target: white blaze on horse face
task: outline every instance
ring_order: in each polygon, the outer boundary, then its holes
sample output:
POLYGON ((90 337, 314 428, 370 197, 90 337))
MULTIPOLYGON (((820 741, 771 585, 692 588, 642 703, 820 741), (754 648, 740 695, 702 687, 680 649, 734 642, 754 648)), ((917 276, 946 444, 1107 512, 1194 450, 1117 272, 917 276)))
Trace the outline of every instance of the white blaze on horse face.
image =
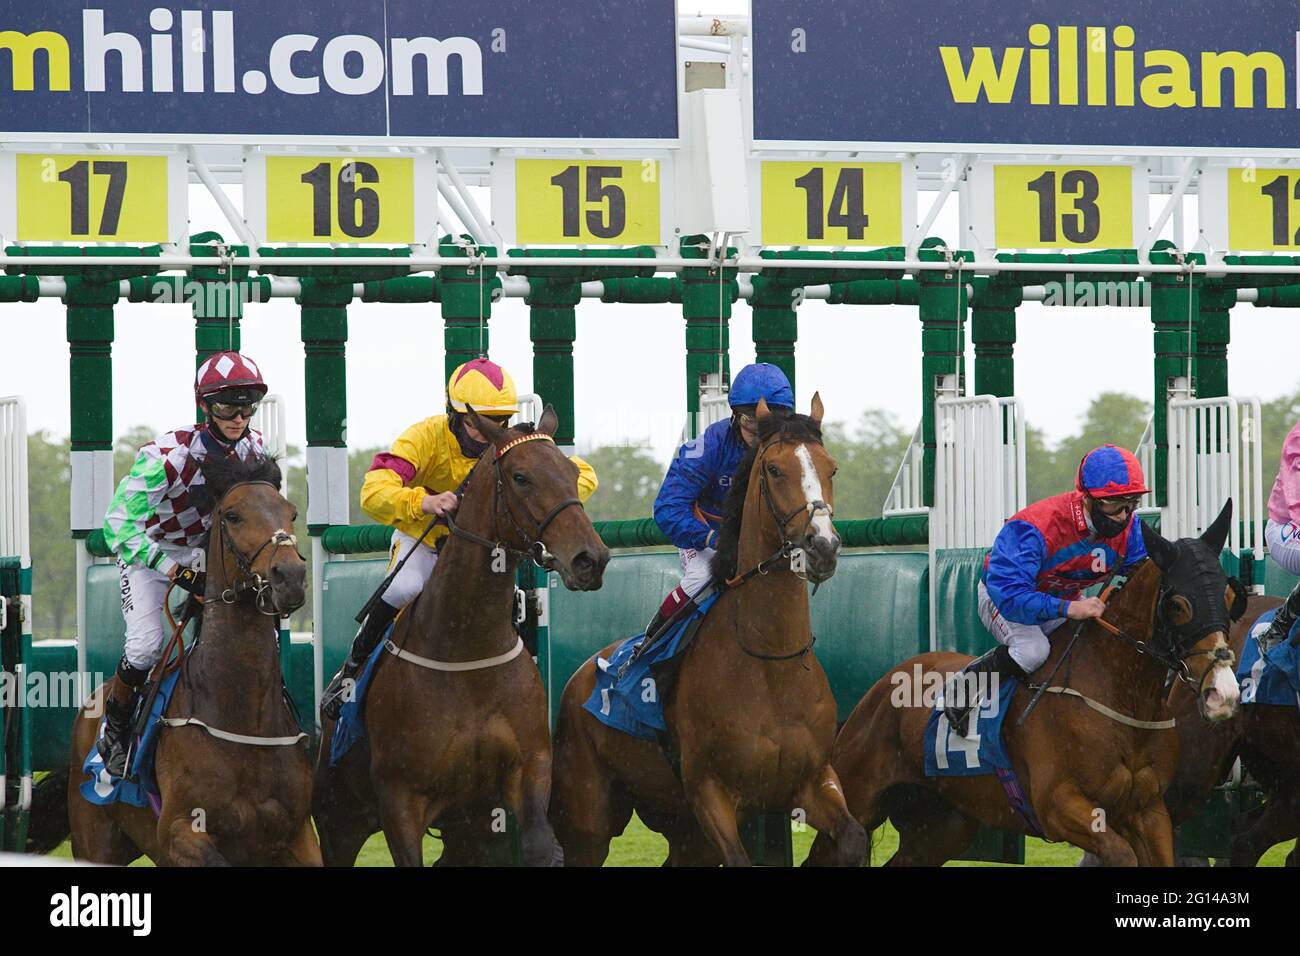
MULTIPOLYGON (((814 502, 825 501, 821 480, 813 462, 811 454, 805 444, 801 444, 796 448, 795 453, 801 465, 801 484, 807 503, 811 506, 814 502)), ((834 533, 830 515, 822 510, 812 515, 811 527, 818 536, 833 540, 834 533)))
MULTIPOLYGON (((1206 716, 1213 721, 1233 716, 1240 704, 1240 687, 1237 680, 1234 667, 1222 662, 1215 662, 1210 677, 1210 687, 1205 693, 1204 703, 1206 716)), ((1215 651, 1228 647, 1226 641, 1221 634, 1216 642, 1215 651)))

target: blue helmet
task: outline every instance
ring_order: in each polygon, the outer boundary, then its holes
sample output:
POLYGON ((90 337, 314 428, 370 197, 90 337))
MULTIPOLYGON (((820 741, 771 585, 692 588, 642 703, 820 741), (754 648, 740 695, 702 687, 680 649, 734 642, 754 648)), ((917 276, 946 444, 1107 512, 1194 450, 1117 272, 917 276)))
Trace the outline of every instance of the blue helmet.
POLYGON ((778 366, 766 362, 745 366, 732 381, 728 399, 730 407, 756 405, 761 397, 771 407, 781 407, 794 410, 794 398, 791 386, 786 376, 778 366))

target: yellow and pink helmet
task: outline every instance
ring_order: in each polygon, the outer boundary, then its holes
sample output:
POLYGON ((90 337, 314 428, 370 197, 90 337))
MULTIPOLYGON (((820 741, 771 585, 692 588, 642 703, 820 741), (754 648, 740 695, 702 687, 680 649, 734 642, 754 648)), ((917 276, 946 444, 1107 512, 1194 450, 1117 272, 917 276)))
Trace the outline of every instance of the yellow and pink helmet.
POLYGON ((470 407, 482 414, 498 416, 514 415, 518 412, 516 387, 510 375, 497 364, 485 358, 479 358, 463 364, 456 368, 449 380, 447 391, 448 404, 455 411, 464 412, 470 407))

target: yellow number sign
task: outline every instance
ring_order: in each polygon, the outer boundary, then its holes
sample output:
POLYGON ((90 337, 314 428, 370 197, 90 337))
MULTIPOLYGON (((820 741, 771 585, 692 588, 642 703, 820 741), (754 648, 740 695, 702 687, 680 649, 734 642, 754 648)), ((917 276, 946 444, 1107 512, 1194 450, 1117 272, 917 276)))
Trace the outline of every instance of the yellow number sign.
POLYGON ((99 153, 86 155, 58 154, 20 154, 16 156, 17 237, 19 241, 112 242, 170 242, 168 206, 168 156, 99 153))
POLYGON ((1123 165, 1090 167, 1017 165, 1007 164, 994 167, 994 195, 996 226, 995 245, 999 248, 1129 248, 1134 242, 1133 169, 1123 165))
POLYGON ((771 161, 762 163, 762 242, 769 245, 834 246, 881 246, 902 244, 902 166, 896 163, 822 163, 771 161))
POLYGON ((312 157, 295 155, 266 157, 266 198, 267 242, 380 243, 407 244, 415 241, 414 228, 415 213, 414 160, 408 157, 312 157))
POLYGON ((522 244, 656 245, 660 243, 660 169, 658 160, 616 160, 516 159, 515 166, 516 216, 516 240, 522 244))
POLYGON ((1229 236, 1229 248, 1239 250, 1294 251, 1300 247, 1300 171, 1292 169, 1241 167, 1227 169, 1227 185, 1229 236))

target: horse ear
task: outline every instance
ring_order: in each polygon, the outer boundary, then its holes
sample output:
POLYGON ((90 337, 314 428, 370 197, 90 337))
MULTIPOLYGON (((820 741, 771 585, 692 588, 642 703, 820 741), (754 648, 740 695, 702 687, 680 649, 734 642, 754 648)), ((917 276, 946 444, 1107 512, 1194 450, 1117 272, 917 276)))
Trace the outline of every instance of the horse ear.
POLYGON ((1138 518, 1145 547, 1148 553, 1163 573, 1170 570, 1177 561, 1177 547, 1160 534, 1138 518))
POLYGON ((1216 555, 1220 553, 1227 539, 1231 524, 1233 509, 1233 500, 1229 498, 1219 515, 1199 538, 1216 555))
POLYGON ((812 400, 811 409, 811 417, 816 424, 820 425, 822 421, 824 413, 824 407, 820 397, 819 392, 815 392, 812 400))
POLYGON ((547 404, 539 421, 536 426, 537 431, 554 437, 558 425, 558 417, 552 405, 547 404))
POLYGON ((756 419, 761 420, 765 418, 770 414, 770 410, 764 398, 760 397, 756 407, 756 419))
POLYGON ((505 429, 497 425, 493 422, 478 414, 471 406, 467 405, 465 414, 470 424, 490 443, 499 448, 509 440, 509 436, 505 429))

